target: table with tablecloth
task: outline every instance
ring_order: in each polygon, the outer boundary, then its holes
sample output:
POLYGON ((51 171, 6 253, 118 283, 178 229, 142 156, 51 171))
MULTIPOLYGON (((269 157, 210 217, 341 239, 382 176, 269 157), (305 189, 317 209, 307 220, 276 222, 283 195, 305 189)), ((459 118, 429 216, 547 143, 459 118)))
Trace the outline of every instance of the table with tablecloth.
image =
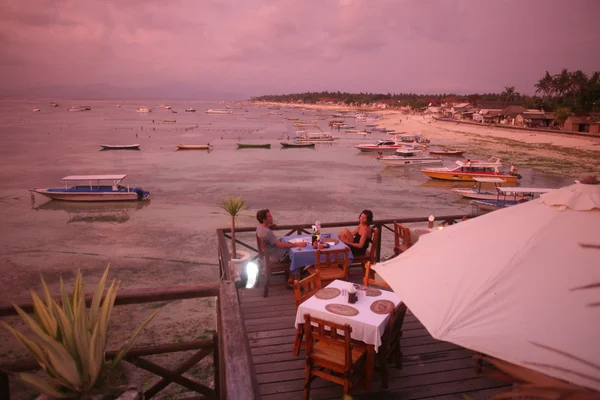
MULTIPOLYGON (((298 247, 290 248, 289 253, 291 262, 290 267, 290 271, 295 274, 298 269, 308 266, 314 265, 316 260, 316 252, 317 250, 312 247, 311 239, 311 235, 293 235, 285 236, 281 239, 286 242, 292 240, 302 239, 307 243, 307 247, 298 247)), ((332 250, 340 250, 349 247, 344 243, 334 234, 324 234, 322 239, 335 239, 339 242, 336 244, 330 244, 330 247, 325 249, 321 249, 321 251, 332 250)), ((351 250, 349 253, 349 263, 352 263, 353 257, 351 250)), ((322 261, 325 261, 324 256, 322 261)))

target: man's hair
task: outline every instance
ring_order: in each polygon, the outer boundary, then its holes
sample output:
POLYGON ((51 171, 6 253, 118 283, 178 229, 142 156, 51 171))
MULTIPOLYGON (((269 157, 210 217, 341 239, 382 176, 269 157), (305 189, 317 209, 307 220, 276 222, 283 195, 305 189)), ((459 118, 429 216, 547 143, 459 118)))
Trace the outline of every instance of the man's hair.
POLYGON ((365 214, 367 218, 367 224, 370 225, 372 224, 373 220, 373 214, 371 210, 366 209, 364 210, 363 210, 359 216, 359 220, 360 219, 360 215, 365 214))
POLYGON ((257 212, 256 217, 259 223, 261 224, 266 220, 267 216, 268 213, 270 212, 269 209, 262 209, 257 212))

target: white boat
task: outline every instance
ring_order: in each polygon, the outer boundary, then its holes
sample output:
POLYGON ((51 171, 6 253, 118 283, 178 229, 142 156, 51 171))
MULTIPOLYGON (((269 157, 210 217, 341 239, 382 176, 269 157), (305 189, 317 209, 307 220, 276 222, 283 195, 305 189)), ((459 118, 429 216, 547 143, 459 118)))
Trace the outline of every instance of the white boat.
POLYGON ((71 201, 83 201, 87 202, 98 201, 130 201, 147 200, 151 193, 139 188, 132 188, 128 185, 125 186, 121 184, 127 175, 122 173, 121 175, 77 175, 67 176, 62 179, 64 183, 64 188, 32 189, 32 191, 41 194, 54 200, 71 201))
POLYGON ((500 170, 503 165, 497 157, 493 157, 488 160, 459 160, 455 162, 457 166, 453 168, 442 167, 438 168, 427 168, 421 169, 421 172, 433 179, 457 181, 473 181, 477 177, 500 178, 509 183, 516 183, 521 176, 516 172, 504 173, 500 170))
POLYGON ((149 113, 153 111, 147 107, 141 107, 136 109, 136 112, 141 113, 149 113))
POLYGON ((66 111, 73 112, 80 112, 85 111, 85 108, 80 106, 72 106, 66 111))
POLYGON ((394 155, 380 157, 378 160, 383 164, 387 166, 403 167, 416 165, 437 164, 442 163, 441 159, 436 157, 425 155, 421 149, 400 148, 402 149, 397 149, 394 155))
POLYGON ((42 110, 38 108, 35 108, 34 107, 33 112, 39 112, 42 110))
POLYGON ((335 137, 327 133, 320 132, 308 133, 304 132, 294 138, 295 142, 302 143, 316 143, 314 144, 323 143, 332 143, 340 137, 335 137))
POLYGON ((455 188, 451 189, 453 192, 458 194, 463 197, 472 199, 489 200, 495 200, 499 194, 495 188, 502 186, 500 185, 507 182, 504 179, 491 177, 492 178, 484 177, 474 177, 473 180, 477 182, 474 188, 455 188), (482 189, 482 184, 485 183, 494 184, 494 190, 487 191, 482 189))
POLYGON ((58 103, 54 102, 50 102, 50 106, 53 107, 58 107, 59 105, 58 103))
POLYGON ((401 148, 406 146, 402 144, 398 144, 395 140, 389 139, 382 139, 384 140, 379 140, 371 144, 363 144, 354 146, 362 152, 369 152, 388 153, 392 153, 401 148))
POLYGON ((207 115, 208 114, 232 114, 233 112, 232 110, 226 109, 210 109, 206 110, 207 115))
POLYGON ((410 143, 418 143, 423 142, 422 134, 420 133, 408 134, 403 133, 405 134, 399 134, 395 135, 395 139, 399 142, 410 143))
POLYGON ((548 188, 514 187, 515 188, 500 187, 496 187, 497 193, 494 199, 480 199, 472 200, 470 204, 477 207, 477 209, 487 211, 492 211, 516 205, 533 199, 538 196, 556 189, 548 188))

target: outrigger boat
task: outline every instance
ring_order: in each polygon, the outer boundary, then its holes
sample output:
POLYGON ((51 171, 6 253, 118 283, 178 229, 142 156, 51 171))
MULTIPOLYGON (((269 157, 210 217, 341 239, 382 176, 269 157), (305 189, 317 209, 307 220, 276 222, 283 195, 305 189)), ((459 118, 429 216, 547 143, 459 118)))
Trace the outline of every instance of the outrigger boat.
POLYGON ((54 200, 71 201, 83 201, 87 202, 96 201, 136 201, 147 200, 151 193, 139 188, 130 188, 128 184, 125 186, 121 184, 127 175, 122 173, 121 175, 73 175, 62 178, 65 184, 65 188, 32 189, 32 191, 41 194, 54 200))
POLYGON ((238 149, 247 148, 264 148, 269 149, 271 148, 271 144, 269 143, 237 143, 237 147, 238 149))
POLYGON ((140 144, 135 144, 119 145, 101 144, 102 150, 139 150, 140 148, 140 144))
POLYGON ((486 161, 476 160, 459 160, 455 162, 457 166, 451 169, 446 167, 436 168, 427 168, 419 170, 423 173, 433 179, 456 181, 474 181, 474 177, 492 177, 504 179, 508 183, 516 183, 521 176, 517 172, 506 173, 499 171, 503 165, 498 158, 493 157, 486 161))
POLYGON ((516 205, 533 199, 537 195, 549 192, 556 189, 548 188, 535 188, 521 187, 515 188, 497 187, 497 194, 495 200, 472 200, 469 204, 476 206, 479 210, 492 211, 516 205))
POLYGON ((287 148, 313 148, 315 147, 315 143, 303 143, 287 141, 281 141, 280 143, 282 147, 287 148))
POLYGON ((397 149, 394 155, 379 157, 378 161, 387 166, 403 167, 416 165, 431 164, 438 164, 443 162, 440 158, 425 155, 421 149, 401 148, 402 149, 397 149))
POLYGON ((197 144, 199 145, 192 145, 176 144, 176 147, 180 150, 212 150, 213 146, 209 144, 203 145, 197 144))
POLYGON ((495 188, 500 187, 505 181, 504 179, 491 177, 492 178, 482 177, 474 177, 473 180, 477 182, 475 188, 456 188, 450 189, 454 192, 466 198, 474 199, 487 200, 494 200, 497 198, 498 194, 497 190, 489 191, 482 190, 482 184, 487 183, 494 184, 495 188))
POLYGON ((394 152, 398 149, 405 147, 406 146, 402 144, 398 144, 395 140, 387 139, 382 140, 378 140, 372 144, 363 144, 354 146, 362 152, 372 152, 389 153, 394 152))
POLYGON ((431 154, 438 155, 459 156, 461 155, 465 152, 461 150, 445 149, 441 149, 443 150, 429 150, 430 155, 431 154))
POLYGON ((332 143, 340 137, 335 137, 327 133, 322 132, 318 132, 312 133, 301 132, 301 135, 294 138, 295 142, 300 143, 311 143, 315 144, 324 143, 332 143))

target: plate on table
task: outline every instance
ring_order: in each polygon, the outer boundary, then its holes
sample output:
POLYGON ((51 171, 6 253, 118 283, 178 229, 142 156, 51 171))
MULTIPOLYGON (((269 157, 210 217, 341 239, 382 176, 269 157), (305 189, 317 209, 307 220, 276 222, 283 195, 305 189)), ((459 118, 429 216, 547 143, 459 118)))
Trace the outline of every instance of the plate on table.
POLYGON ((342 304, 327 304, 325 307, 326 310, 334 314, 345 316, 353 316, 358 315, 359 311, 359 310, 351 306, 346 305, 342 304))
POLYGON ((328 243, 330 245, 335 245, 339 243, 339 240, 335 238, 324 238, 321 240, 325 243, 328 243))
POLYGON ((290 243, 295 244, 301 243, 306 241, 305 240, 304 238, 293 238, 295 239, 291 239, 286 242, 290 243))

